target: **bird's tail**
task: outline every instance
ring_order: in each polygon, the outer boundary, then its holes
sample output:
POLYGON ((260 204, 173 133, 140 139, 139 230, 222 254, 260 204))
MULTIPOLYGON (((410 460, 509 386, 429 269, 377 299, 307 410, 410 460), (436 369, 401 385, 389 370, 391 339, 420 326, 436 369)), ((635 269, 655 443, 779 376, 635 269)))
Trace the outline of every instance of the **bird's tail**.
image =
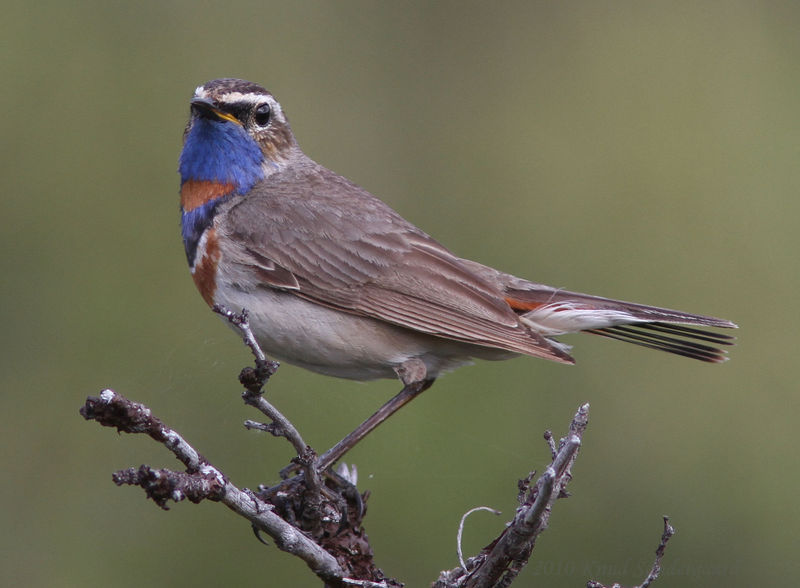
POLYGON ((586 332, 708 362, 718 363, 727 360, 727 352, 719 346, 728 346, 733 344, 734 337, 698 327, 736 328, 737 325, 727 320, 566 291, 517 279, 516 284, 506 284, 506 301, 520 316, 520 320, 533 331, 547 337, 574 332, 586 332))

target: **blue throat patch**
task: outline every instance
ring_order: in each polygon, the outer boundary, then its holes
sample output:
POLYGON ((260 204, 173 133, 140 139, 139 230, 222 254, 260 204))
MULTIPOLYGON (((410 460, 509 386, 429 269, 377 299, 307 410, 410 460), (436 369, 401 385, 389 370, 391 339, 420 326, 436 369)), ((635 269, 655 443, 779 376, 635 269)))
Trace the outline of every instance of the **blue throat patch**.
POLYGON ((241 126, 232 122, 216 121, 200 118, 192 126, 186 138, 179 162, 179 168, 182 183, 189 180, 205 181, 216 181, 235 185, 237 193, 245 193, 258 181, 264 177, 261 167, 264 158, 260 148, 241 126))
POLYGON ((220 204, 234 195, 247 193, 263 176, 262 165, 264 158, 259 146, 245 131, 240 125, 230 122, 212 120, 201 118, 195 121, 185 140, 179 161, 179 172, 181 176, 181 185, 188 181, 207 181, 233 185, 233 190, 223 196, 217 197, 190 211, 182 211, 182 235, 189 265, 193 265, 199 240, 205 230, 209 227, 220 204))

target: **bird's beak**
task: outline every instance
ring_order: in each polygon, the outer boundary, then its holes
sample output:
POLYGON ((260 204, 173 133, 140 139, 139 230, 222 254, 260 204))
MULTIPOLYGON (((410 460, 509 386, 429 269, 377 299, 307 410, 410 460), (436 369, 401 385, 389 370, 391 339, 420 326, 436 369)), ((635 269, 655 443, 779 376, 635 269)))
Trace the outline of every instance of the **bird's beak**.
POLYGON ((191 108, 193 112, 202 117, 231 122, 241 125, 241 123, 237 118, 232 115, 222 111, 217 108, 212 101, 205 98, 193 98, 191 102, 191 108))

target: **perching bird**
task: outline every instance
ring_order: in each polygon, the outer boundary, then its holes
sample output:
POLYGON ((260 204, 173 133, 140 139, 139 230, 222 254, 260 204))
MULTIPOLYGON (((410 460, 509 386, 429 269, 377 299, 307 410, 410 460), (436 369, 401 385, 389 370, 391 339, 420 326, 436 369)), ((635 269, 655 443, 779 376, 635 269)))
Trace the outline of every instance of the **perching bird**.
POLYGON ((196 88, 180 157, 182 233, 187 257, 196 286, 207 303, 248 310, 253 331, 261 347, 272 356, 319 373, 360 380, 400 377, 407 389, 423 390, 440 374, 478 358, 496 360, 523 354, 573 364, 568 346, 553 338, 564 333, 588 332, 708 362, 722 362, 726 357, 719 345, 730 345, 732 337, 698 327, 737 327, 731 321, 566 291, 531 282, 455 255, 368 192, 310 159, 299 147, 279 102, 260 85, 237 79, 216 79, 196 88))

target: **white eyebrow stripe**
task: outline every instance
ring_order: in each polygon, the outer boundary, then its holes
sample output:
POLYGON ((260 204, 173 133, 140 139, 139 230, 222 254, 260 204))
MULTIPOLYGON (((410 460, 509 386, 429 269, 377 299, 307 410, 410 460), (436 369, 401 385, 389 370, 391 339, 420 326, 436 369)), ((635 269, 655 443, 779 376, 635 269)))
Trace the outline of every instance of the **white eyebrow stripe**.
POLYGON ((259 93, 248 93, 244 94, 239 92, 230 92, 221 95, 219 98, 220 101, 229 103, 242 102, 254 104, 262 102, 269 99, 270 95, 259 93))
MULTIPOLYGON (((269 94, 254 92, 245 93, 239 92, 229 92, 219 96, 217 100, 224 102, 232 103, 236 102, 255 103, 259 103, 271 97, 269 94)), ((209 94, 204 86, 198 86, 195 90, 195 98, 210 98, 209 94)))

